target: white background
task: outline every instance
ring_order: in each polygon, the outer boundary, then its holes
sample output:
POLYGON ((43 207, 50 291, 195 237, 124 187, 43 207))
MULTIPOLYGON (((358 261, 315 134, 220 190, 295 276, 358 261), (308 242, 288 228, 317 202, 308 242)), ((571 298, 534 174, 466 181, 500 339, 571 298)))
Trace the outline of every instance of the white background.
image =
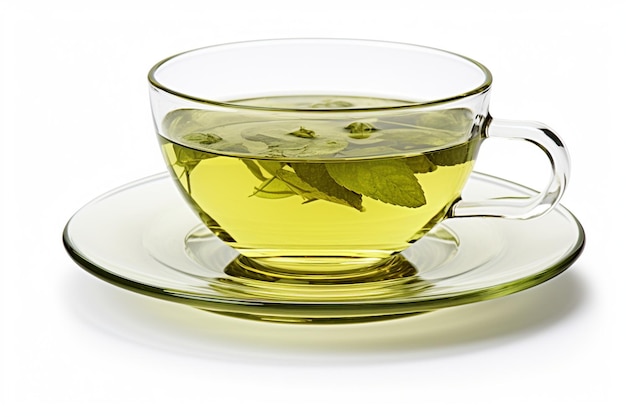
MULTIPOLYGON (((24 0, 18 4, 0 1, 2 36, 0 63, 2 189, 1 314, 2 382, 0 413, 4 416, 216 415, 303 416, 369 415, 480 416, 579 415, 618 416, 626 413, 623 396, 626 365, 624 246, 624 140, 625 9, 619 1, 394 1, 215 1, 85 2, 24 0), (176 52, 216 43, 276 37, 347 37, 401 41, 448 49, 479 60, 495 73, 491 110, 495 117, 541 120, 554 128, 567 141, 573 162, 571 181, 562 203, 573 211, 587 229, 588 245, 577 263, 558 278, 514 296, 401 320, 369 324, 324 327, 258 323, 227 318, 126 292, 94 278, 73 264, 62 248, 61 233, 66 220, 87 201, 117 186, 164 170, 153 132, 147 94, 146 73, 153 63, 176 52)), ((478 168, 533 186, 541 186, 544 173, 528 151, 491 145, 482 150, 478 168)))

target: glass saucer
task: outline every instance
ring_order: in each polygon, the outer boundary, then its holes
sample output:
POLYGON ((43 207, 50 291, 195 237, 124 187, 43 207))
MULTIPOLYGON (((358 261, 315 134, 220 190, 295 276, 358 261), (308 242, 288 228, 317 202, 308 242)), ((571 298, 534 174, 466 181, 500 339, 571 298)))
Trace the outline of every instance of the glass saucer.
MULTIPOLYGON (((379 276, 361 283, 340 281, 320 284, 284 279, 265 280, 261 277, 237 274, 238 253, 224 244, 202 225, 183 201, 167 172, 125 185, 94 200, 78 211, 67 223, 63 235, 64 246, 75 262, 92 274, 108 282, 132 291, 221 314, 260 320, 301 323, 348 323, 396 318, 504 296, 532 287, 556 276, 572 265, 583 250, 585 237, 583 228, 574 216, 561 205, 541 218, 521 221, 492 218, 459 218, 446 220, 392 261, 404 272, 400 275, 394 274, 392 266, 388 276, 379 276)), ((535 193, 531 189, 494 177, 474 172, 464 191, 464 198, 476 200, 507 195, 524 197, 535 193)))

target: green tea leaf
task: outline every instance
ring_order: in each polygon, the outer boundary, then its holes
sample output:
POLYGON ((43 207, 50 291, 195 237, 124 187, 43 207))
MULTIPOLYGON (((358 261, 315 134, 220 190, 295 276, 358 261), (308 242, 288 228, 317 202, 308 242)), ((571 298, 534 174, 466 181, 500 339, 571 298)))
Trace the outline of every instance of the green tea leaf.
POLYGON ((191 186, 190 174, 202 160, 211 158, 215 156, 207 153, 202 152, 176 144, 172 144, 172 147, 176 160, 173 165, 184 168, 179 178, 185 177, 187 192, 191 194, 192 193, 191 186))
POLYGON ((360 211, 363 211, 361 195, 347 189, 336 182, 329 174, 326 168, 325 164, 317 163, 292 163, 291 165, 298 177, 318 190, 331 198, 335 198, 360 211))
POLYGON ((376 156, 391 155, 397 152, 394 148, 387 146, 375 144, 371 146, 358 147, 354 147, 343 150, 337 154, 338 157, 345 158, 359 157, 376 156))
POLYGON ((352 103, 345 100, 336 99, 328 98, 317 102, 310 105, 311 108, 346 108, 353 107, 352 103))
POLYGON ((331 177, 339 184, 350 190, 386 203, 413 208, 426 204, 424 192, 413 172, 405 162, 399 159, 391 160, 377 160, 341 163, 327 163, 326 167, 331 177))
MULTIPOLYGON (((247 144, 242 142, 232 142, 224 140, 221 136, 211 132, 193 132, 185 135, 180 139, 183 144, 209 152, 220 152, 243 153, 250 153, 247 144)), ((264 145, 262 149, 266 149, 264 145)))
POLYGON ((356 139, 366 139, 370 137, 372 133, 377 130, 371 123, 363 122, 353 122, 348 125, 345 129, 349 130, 350 132, 349 136, 356 139))
POLYGON ((276 199, 285 198, 293 196, 297 194, 288 184, 276 177, 271 178, 266 180, 257 188, 255 188, 255 191, 252 196, 269 199, 276 199))
POLYGON ((330 195, 318 189, 302 179, 294 172, 289 171, 285 169, 281 169, 276 172, 276 176, 287 184, 295 192, 296 192, 308 201, 313 200, 324 200, 345 205, 356 208, 362 212, 362 205, 351 202, 339 197, 330 195))
POLYGON ((276 172, 281 169, 284 165, 284 163, 276 161, 264 160, 258 160, 259 165, 264 169, 270 174, 274 176, 276 176, 276 172))
POLYGON ((277 157, 287 157, 308 158, 334 154, 342 150, 348 146, 348 142, 346 137, 341 137, 341 130, 337 129, 329 129, 327 125, 321 124, 320 126, 321 130, 314 126, 314 130, 302 127, 298 130, 294 131, 292 126, 289 128, 276 123, 273 127, 262 126, 245 130, 240 133, 246 140, 254 142, 261 142, 267 145, 267 152, 262 156, 277 157))
POLYGON ((207 159, 213 157, 214 155, 199 151, 179 145, 173 143, 173 148, 176 159, 175 165, 183 167, 186 171, 191 172, 203 159, 207 159))
POLYGON ((256 178, 262 181, 268 180, 267 179, 263 174, 260 168, 253 160, 245 159, 241 159, 241 160, 256 178))
POLYGON ((301 126, 298 130, 290 132, 287 134, 302 138, 315 138, 316 136, 315 132, 312 130, 307 129, 301 126))
POLYGON ((436 165, 441 166, 451 166, 461 164, 474 159, 478 146, 478 140, 474 139, 458 145, 445 149, 428 153, 426 154, 429 160, 436 165))
POLYGON ((424 155, 416 155, 418 156, 411 157, 406 159, 406 163, 411 170, 415 173, 427 173, 435 171, 437 169, 437 165, 433 164, 430 159, 424 155))
POLYGON ((220 136, 210 133, 203 133, 198 132, 194 133, 191 133, 183 136, 182 139, 183 141, 188 142, 195 143, 203 145, 209 145, 214 144, 223 140, 220 136))

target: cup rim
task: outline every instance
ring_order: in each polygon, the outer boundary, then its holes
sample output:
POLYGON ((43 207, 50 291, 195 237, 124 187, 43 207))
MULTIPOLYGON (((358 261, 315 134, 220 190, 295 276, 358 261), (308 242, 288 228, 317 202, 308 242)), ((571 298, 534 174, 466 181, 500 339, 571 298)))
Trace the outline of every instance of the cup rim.
POLYGON ((151 67, 148 73, 148 81, 152 87, 186 100, 202 104, 235 109, 261 111, 304 113, 311 113, 330 112, 334 113, 345 112, 363 112, 393 110, 415 109, 445 104, 465 98, 478 95, 489 90, 492 84, 493 78, 491 71, 484 65, 477 61, 461 54, 442 49, 404 42, 374 40, 366 39, 338 38, 275 38, 267 39, 229 42, 206 46, 188 50, 172 55, 161 60, 151 67), (462 93, 429 101, 387 106, 358 107, 342 108, 299 108, 259 106, 210 99, 196 96, 178 91, 159 82, 156 75, 161 67, 179 57, 205 50, 225 48, 284 43, 295 43, 297 42, 327 42, 346 43, 351 42, 355 43, 418 49, 451 56, 458 58, 476 67, 483 72, 484 78, 481 84, 462 93))

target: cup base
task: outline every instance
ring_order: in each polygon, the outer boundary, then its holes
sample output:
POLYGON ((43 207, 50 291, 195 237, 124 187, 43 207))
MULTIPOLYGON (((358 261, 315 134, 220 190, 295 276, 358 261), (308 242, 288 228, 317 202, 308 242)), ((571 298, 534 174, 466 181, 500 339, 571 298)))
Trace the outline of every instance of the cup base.
POLYGON ((322 274, 306 275, 291 271, 270 269, 254 260, 239 255, 223 270, 228 276, 221 279, 214 289, 225 295, 252 298, 261 298, 274 301, 305 301, 316 302, 339 301, 355 301, 385 299, 406 296, 406 292, 414 293, 427 288, 428 284, 417 277, 417 270, 403 255, 395 255, 372 267, 351 270, 336 274, 322 274))
POLYGON ((253 258, 241 255, 236 258, 225 268, 225 272, 231 276, 244 277, 266 281, 277 281, 308 284, 312 285, 336 283, 357 283, 379 281, 381 276, 392 278, 410 277, 417 275, 417 269, 401 255, 394 255, 383 258, 355 257, 341 256, 306 256, 253 258))
MULTIPOLYGON (((221 278, 210 283, 212 290, 227 297, 270 300, 274 302, 318 302, 322 303, 339 301, 356 302, 395 299, 413 296, 431 286, 419 277, 418 268, 401 253, 382 258, 328 256, 308 257, 276 257, 252 258, 240 254, 234 256, 220 268, 224 273, 221 278)), ((216 254, 209 249, 217 244, 215 236, 202 226, 190 230, 185 239, 186 253, 200 264, 216 258, 216 254)), ((449 256, 453 256, 458 246, 458 240, 444 228, 439 233, 433 235, 430 239, 434 245, 427 245, 424 252, 430 262, 445 263, 449 256)), ((270 315, 259 319, 272 321, 270 315)), ((217 247, 226 246, 220 243, 217 247)))

